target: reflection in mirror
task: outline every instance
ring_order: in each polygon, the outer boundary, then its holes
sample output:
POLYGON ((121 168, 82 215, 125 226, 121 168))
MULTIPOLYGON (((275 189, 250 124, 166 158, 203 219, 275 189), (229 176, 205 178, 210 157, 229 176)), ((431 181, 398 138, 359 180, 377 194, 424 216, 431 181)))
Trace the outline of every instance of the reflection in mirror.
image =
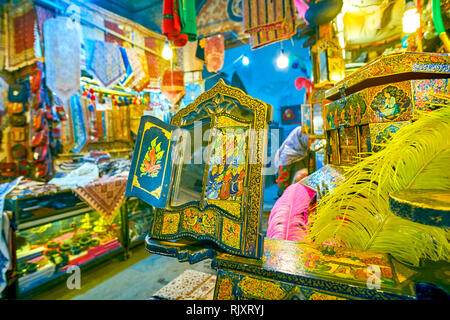
POLYGON ((322 106, 322 103, 316 103, 312 105, 313 111, 313 134, 316 135, 322 135, 324 134, 323 127, 322 106))
POLYGON ((220 129, 216 130, 214 136, 214 140, 211 144, 211 154, 209 162, 209 169, 206 187, 206 198, 210 200, 223 200, 240 201, 244 190, 244 180, 246 173, 246 166, 247 134, 245 127, 236 127, 228 130, 220 129))
POLYGON ((204 157, 206 153, 208 145, 208 138, 207 133, 210 128, 211 124, 210 118, 204 118, 189 125, 181 127, 182 133, 179 135, 176 150, 177 155, 174 161, 174 170, 173 183, 171 191, 170 204, 173 207, 180 206, 189 202, 200 201, 202 197, 203 183, 203 179, 205 167, 204 157))

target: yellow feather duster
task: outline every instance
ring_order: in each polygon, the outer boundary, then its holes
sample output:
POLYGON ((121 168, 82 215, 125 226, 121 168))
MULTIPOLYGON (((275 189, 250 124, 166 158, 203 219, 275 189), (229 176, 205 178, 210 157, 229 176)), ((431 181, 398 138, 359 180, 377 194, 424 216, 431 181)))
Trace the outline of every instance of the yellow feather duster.
POLYGON ((316 214, 311 218, 308 227, 308 240, 319 243, 330 242, 347 247, 388 253, 400 261, 413 266, 419 266, 422 260, 436 261, 441 260, 450 261, 450 252, 449 233, 444 229, 412 222, 395 215, 389 209, 389 195, 393 192, 406 189, 437 189, 450 191, 450 106, 448 105, 435 111, 425 114, 421 114, 418 120, 402 128, 385 144, 383 149, 360 162, 348 170, 344 181, 318 203, 316 214))

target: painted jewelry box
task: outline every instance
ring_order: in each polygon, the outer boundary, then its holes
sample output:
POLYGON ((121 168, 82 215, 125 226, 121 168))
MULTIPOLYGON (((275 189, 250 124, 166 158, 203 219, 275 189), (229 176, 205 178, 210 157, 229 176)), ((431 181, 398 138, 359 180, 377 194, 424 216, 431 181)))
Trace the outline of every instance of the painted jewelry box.
POLYGON ((415 299, 415 292, 413 282, 409 280, 414 276, 415 272, 398 263, 386 254, 348 249, 331 246, 317 245, 266 238, 264 244, 264 254, 260 260, 237 257, 226 253, 218 254, 213 261, 213 267, 218 269, 214 298, 220 300, 246 300, 250 299, 267 300, 346 300, 351 299, 378 300, 415 299))
POLYGON ((214 245, 229 253, 255 258, 261 258, 263 241, 260 220, 264 181, 263 170, 268 127, 272 117, 272 109, 270 105, 246 95, 243 91, 226 85, 223 81, 219 81, 214 87, 200 95, 197 99, 174 115, 170 125, 149 116, 142 116, 127 185, 126 196, 136 196, 156 208, 146 244, 148 251, 185 259, 185 252, 189 252, 200 243, 198 257, 209 256, 214 245))
POLYGON ((329 163, 340 165, 350 165, 368 153, 379 150, 381 142, 389 138, 403 126, 411 122, 418 111, 428 111, 446 102, 446 96, 450 91, 450 56, 445 54, 423 53, 398 53, 383 56, 353 73, 330 89, 325 94, 327 100, 332 101, 324 106, 323 111, 324 126, 328 143, 327 157, 329 163))

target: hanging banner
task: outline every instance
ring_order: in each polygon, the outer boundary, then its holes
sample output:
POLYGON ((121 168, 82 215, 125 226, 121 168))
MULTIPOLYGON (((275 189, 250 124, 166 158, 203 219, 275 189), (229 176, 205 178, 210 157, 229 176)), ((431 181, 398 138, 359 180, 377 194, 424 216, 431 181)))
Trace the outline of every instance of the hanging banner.
POLYGON ((47 86, 62 100, 66 101, 79 90, 81 73, 80 70, 80 56, 81 44, 78 29, 71 19, 66 17, 57 17, 46 20, 43 25, 44 37, 46 73, 45 77, 47 86))
POLYGON ((32 64, 35 62, 35 25, 36 19, 35 12, 32 1, 26 1, 25 3, 7 8, 9 8, 6 15, 6 51, 7 49, 6 58, 5 69, 11 72, 32 64))
POLYGON ((209 72, 218 72, 223 66, 224 61, 225 49, 224 37, 220 34, 215 36, 206 38, 205 41, 205 66, 209 72))
POLYGON ((170 103, 175 104, 185 95, 185 90, 183 72, 181 71, 173 71, 167 70, 164 74, 162 79, 161 90, 170 102, 170 103))
POLYGON ((244 33, 250 34, 250 45, 252 49, 259 48, 272 43, 292 37, 296 32, 296 24, 297 14, 295 5, 293 0, 274 0, 270 1, 262 0, 251 0, 247 1, 243 1, 243 27, 244 33))
POLYGON ((104 42, 100 41, 88 41, 91 52, 87 64, 88 68, 101 83, 105 87, 110 87, 116 84, 126 73, 126 71, 119 46, 115 43, 104 42))

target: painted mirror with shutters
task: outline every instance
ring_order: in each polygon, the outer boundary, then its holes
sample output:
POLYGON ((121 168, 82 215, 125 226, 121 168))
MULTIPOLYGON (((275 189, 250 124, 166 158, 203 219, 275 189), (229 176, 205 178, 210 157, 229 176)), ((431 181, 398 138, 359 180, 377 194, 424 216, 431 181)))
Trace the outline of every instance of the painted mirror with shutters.
POLYGON ((149 115, 142 117, 134 151, 126 192, 126 196, 140 198, 156 209, 148 237, 170 245, 179 240, 186 240, 212 246, 216 249, 237 255, 254 258, 260 258, 263 251, 263 238, 260 220, 263 200, 264 168, 266 153, 268 126, 272 117, 272 106, 246 94, 239 89, 226 85, 221 79, 214 87, 200 95, 195 101, 179 111, 172 118, 170 126, 149 115))

